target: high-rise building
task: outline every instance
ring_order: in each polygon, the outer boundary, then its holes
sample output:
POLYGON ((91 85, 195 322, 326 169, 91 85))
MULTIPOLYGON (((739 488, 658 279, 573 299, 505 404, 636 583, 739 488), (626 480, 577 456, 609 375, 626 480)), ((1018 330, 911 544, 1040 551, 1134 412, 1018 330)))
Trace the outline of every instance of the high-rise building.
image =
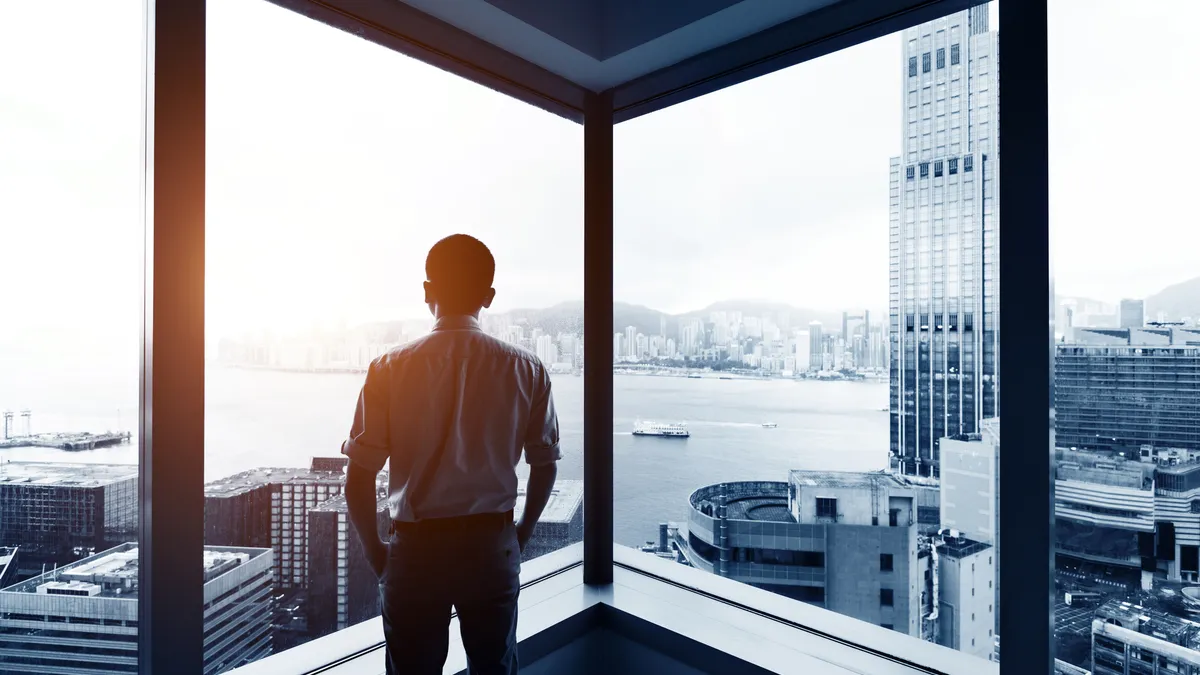
POLYGON ((819 371, 824 369, 824 358, 825 344, 822 329, 822 325, 820 321, 812 321, 809 325, 809 366, 810 370, 819 371))
POLYGON ((613 358, 614 362, 619 361, 624 357, 623 341, 625 337, 620 333, 614 333, 613 342, 613 358))
POLYGON ((1200 450, 1200 384, 1200 346, 1166 345, 1060 345, 1056 347, 1054 378, 1056 443, 1061 447, 1072 448, 1127 450, 1146 446, 1200 450))
POLYGON ((34 567, 67 563, 136 537, 138 518, 137 480, 138 466, 128 464, 108 464, 4 461, 0 466, 0 544, 21 546, 21 564, 34 567))
MULTIPOLYGON (((313 638, 325 635, 377 616, 380 612, 378 581, 362 550, 360 542, 350 522, 345 496, 337 496, 315 507, 308 513, 308 601, 306 605, 307 636, 313 638)), ((376 510, 380 537, 386 537, 390 525, 390 515, 386 496, 378 498, 376 510)))
POLYGON ((537 337, 536 344, 536 354, 539 360, 548 367, 552 366, 558 362, 559 358, 557 345, 554 342, 552 336, 544 334, 537 337))
POLYGON ((869 367, 870 363, 870 342, 871 328, 869 310, 863 310, 862 314, 852 314, 848 312, 843 312, 842 321, 842 338, 851 357, 852 365, 856 367, 869 367))
POLYGON ((890 160, 890 215, 891 451, 893 468, 903 473, 938 475, 940 439, 975 432, 982 418, 998 416, 999 302, 998 105, 999 95, 997 33, 988 30, 988 6, 981 5, 903 31, 902 154, 890 160))
POLYGON ((938 562, 938 644, 989 660, 994 650, 994 637, 997 624, 996 599, 994 593, 996 552, 991 545, 962 536, 956 531, 949 531, 934 539, 934 549, 938 562))
MULTIPOLYGON (((999 418, 991 418, 981 421, 979 433, 941 440, 941 471, 939 491, 940 521, 941 527, 954 530, 964 536, 992 547, 996 555, 989 556, 993 569, 994 588, 986 592, 993 600, 993 604, 999 605, 1000 495, 1000 427, 999 418)), ((998 612, 994 614, 996 624, 993 630, 999 630, 998 612)), ((991 648, 989 635, 989 653, 991 648)))
POLYGON ((309 468, 260 468, 244 472, 209 483, 205 488, 205 543, 211 545, 270 547, 274 550, 274 576, 280 588, 303 588, 307 579, 307 516, 310 509, 343 493, 347 459, 343 457, 315 457, 309 468))
MULTIPOLYGON (((124 544, 0 590, 0 675, 25 675, 32 672, 53 673, 125 674, 136 672, 138 656, 138 549, 135 543, 124 544)), ((214 675, 257 660, 273 652, 271 568, 272 551, 259 548, 204 547, 203 575, 205 675, 214 675)), ((172 583, 169 578, 157 583, 172 583)))
POLYGON ((632 358, 637 357, 637 329, 633 326, 626 326, 623 343, 625 350, 625 356, 632 358))
POLYGON ((1124 299, 1120 300, 1119 313, 1120 328, 1142 328, 1145 323, 1145 316, 1144 301, 1139 299, 1124 299))
POLYGON ((701 488, 691 495, 686 538, 681 532, 676 543, 686 564, 912 636, 921 636, 921 587, 923 571, 918 562, 917 500, 914 488, 889 473, 820 472, 792 470, 786 482, 761 481, 720 483, 701 488))

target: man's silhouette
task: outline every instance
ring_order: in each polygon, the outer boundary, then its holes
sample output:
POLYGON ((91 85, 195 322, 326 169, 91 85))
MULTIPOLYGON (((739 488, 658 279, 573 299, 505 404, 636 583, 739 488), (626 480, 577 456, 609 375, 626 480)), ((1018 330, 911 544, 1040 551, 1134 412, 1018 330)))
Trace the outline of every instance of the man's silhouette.
POLYGON ((431 248, 426 261, 425 299, 437 321, 431 334, 385 353, 370 364, 358 402, 351 433, 341 450, 350 458, 346 489, 350 517, 380 583, 389 675, 441 674, 447 654, 451 608, 456 609, 471 675, 517 674, 516 629, 521 553, 551 495, 560 456, 558 424, 547 370, 533 354, 482 333, 477 315, 493 301, 494 258, 486 246, 475 238, 459 234, 441 240, 431 248), (380 541, 376 523, 375 476, 389 460, 389 505, 393 526, 389 542, 380 541), (516 469, 523 450, 530 472, 522 518, 514 524, 513 514, 518 488, 516 469))

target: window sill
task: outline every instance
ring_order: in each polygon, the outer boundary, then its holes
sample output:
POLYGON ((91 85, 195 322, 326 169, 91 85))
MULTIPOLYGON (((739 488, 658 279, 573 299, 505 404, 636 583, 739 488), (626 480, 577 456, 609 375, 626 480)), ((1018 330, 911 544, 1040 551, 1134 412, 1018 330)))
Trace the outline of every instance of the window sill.
MULTIPOLYGON (((619 630, 622 624, 648 623, 693 644, 705 645, 758 671, 811 675, 910 675, 917 673, 996 675, 999 665, 892 631, 620 546, 614 546, 614 584, 590 588, 582 582, 582 545, 578 544, 523 564, 518 633, 525 665, 536 663, 537 659, 576 640, 603 621, 603 627, 619 630)), ((381 621, 376 618, 232 671, 233 675, 381 675, 384 671, 381 621)), ((444 673, 462 673, 467 663, 454 621, 452 625, 449 655, 444 673)), ((667 652, 670 646, 650 638, 648 646, 667 652)))

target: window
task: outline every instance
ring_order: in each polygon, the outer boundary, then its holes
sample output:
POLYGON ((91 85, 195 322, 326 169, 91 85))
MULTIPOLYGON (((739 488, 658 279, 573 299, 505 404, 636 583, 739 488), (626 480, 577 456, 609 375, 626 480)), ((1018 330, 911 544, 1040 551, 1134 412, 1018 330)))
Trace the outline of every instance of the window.
POLYGON ((973 155, 967 155, 963 157, 963 172, 973 172, 973 155))
POLYGON ((960 61, 960 45, 956 43, 956 44, 951 45, 950 60, 951 65, 959 65, 960 61))
MULTIPOLYGON (((208 4, 206 273, 207 333, 205 479, 217 485, 250 470, 248 490, 278 491, 290 514, 255 521, 253 499, 226 504, 255 526, 221 533, 234 546, 266 546, 263 540, 278 531, 271 595, 310 619, 306 639, 336 630, 334 612, 312 608, 334 606, 334 584, 309 587, 311 569, 336 569, 340 558, 346 562, 347 625, 378 615, 378 605, 352 599, 377 597, 376 581, 361 565, 357 535, 345 525, 340 442, 346 437, 367 366, 383 353, 427 333, 433 324, 422 292, 425 254, 436 240, 464 229, 490 246, 497 263, 497 300, 480 318, 481 330, 537 355, 549 370, 561 432, 557 495, 542 520, 562 527, 563 537, 537 536, 526 550, 525 559, 582 540, 582 312, 582 127, 406 56, 261 0, 211 0, 208 4), (533 249, 550 243, 555 253, 545 259, 533 249)), ((522 483, 528 474, 524 463, 517 469, 522 483)), ((303 641, 289 631, 287 645, 303 641)))
POLYGON ((958 158, 948 158, 948 171, 949 175, 953 175, 957 174, 958 170, 958 158))
POLYGON ((938 69, 941 69, 945 67, 945 48, 938 48, 936 54, 936 64, 938 69))
POLYGON ((880 589, 880 606, 885 607, 890 607, 894 606, 894 593, 893 589, 885 589, 880 589))
POLYGON ((0 95, 0 405, 0 442, 5 486, 0 494, 0 556, 15 555, 0 565, 0 645, 0 672, 50 671, 65 664, 86 672, 108 671, 113 662, 136 659, 137 579, 136 555, 139 549, 139 430, 142 334, 147 224, 142 214, 143 149, 143 20, 142 3, 95 4, 80 1, 67 7, 30 3, 0 3, 0 95), (98 563, 135 576, 134 592, 118 603, 75 589, 57 589, 40 595, 37 587, 98 563), (114 622, 123 638, 117 643, 103 639, 100 616, 114 622), (109 443, 97 450, 71 449, 66 443, 109 443))
MULTIPOLYGON (((619 124, 614 129, 614 296, 613 375, 614 533, 618 544, 690 560, 697 569, 712 570, 719 522, 738 539, 726 576, 762 587, 764 573, 789 580, 825 578, 825 605, 876 626, 895 617, 895 630, 921 639, 919 616, 931 545, 919 533, 938 530, 940 511, 907 485, 929 485, 942 466, 935 445, 946 437, 977 435, 975 420, 996 417, 994 388, 978 394, 975 379, 995 372, 962 356, 978 340, 957 330, 961 311, 949 316, 944 306, 975 307, 978 299, 959 265, 967 218, 982 242, 978 203, 986 196, 982 184, 963 191, 943 185, 948 155, 933 144, 939 102, 951 96, 932 81, 893 91, 893 106, 864 106, 866 117, 849 123, 834 104, 859 91, 842 83, 916 67, 916 56, 931 70, 937 44, 906 46, 898 35, 889 38, 905 49, 858 61, 820 58, 619 124), (808 213, 853 224, 836 233, 824 253, 806 249, 785 264, 762 257, 762 244, 784 230, 802 238, 815 235, 796 223, 808 213), (858 199, 817 188, 823 177, 886 161, 894 157, 892 180, 873 187, 878 197, 864 213, 858 199), (828 283, 851 259, 828 250, 847 251, 889 241, 888 278, 853 280, 835 291, 828 283), (812 531, 863 532, 856 560, 878 560, 879 568, 865 572, 836 548, 822 548, 812 531), (799 89, 828 104, 809 106, 785 123, 761 117, 799 89), (891 587, 878 605, 845 596, 841 583, 891 587), (805 311, 791 298, 796 287, 809 288, 834 311, 805 311), (691 269, 742 269, 737 275, 712 275, 681 287, 677 280, 691 269), (716 114, 737 137, 695 132, 716 114), (756 218, 738 219, 737 238, 728 237, 736 204, 751 204, 756 218), (790 150, 786 168, 760 150, 767 146, 790 150), (887 456, 840 452, 846 447, 884 447, 887 456), (864 125, 892 143, 860 142, 864 125), (822 552, 824 567, 805 566, 802 554, 822 552), (675 442, 697 459, 682 471, 675 442), (935 282, 931 268, 934 249, 946 255, 935 282), (675 249, 687 241, 687 261, 657 253, 675 249), (916 392, 947 392, 932 403, 916 392), (649 429, 646 419, 678 426, 649 429), (806 447, 803 460, 793 454, 800 442, 806 447), (687 439, 656 436, 672 430, 687 439), (853 582, 842 575, 857 568, 853 582), (897 112, 906 123, 896 130, 897 112)), ((972 530, 986 548, 991 525, 972 530)), ((982 44, 997 37, 985 32, 971 37, 982 44)), ((966 11, 946 25, 968 25, 966 11)), ((795 600, 796 590, 767 589, 795 600)), ((916 31, 937 32, 932 23, 916 31)))
POLYGON ((909 58, 908 65, 908 73, 909 77, 913 77, 917 75, 917 58, 914 56, 909 58))
POLYGON ((1200 153, 1200 139, 1191 138, 1168 148, 1175 126, 1192 117, 1179 108, 1194 105, 1194 67, 1200 52, 1189 26, 1200 19, 1200 7, 1192 3, 1146 2, 1127 7, 1107 1, 1088 6, 1087 23, 1078 24, 1078 8, 1068 1, 1048 2, 1049 174, 1053 283, 1062 295, 1053 301, 1053 474, 1057 488, 1054 515, 1056 578, 1077 579, 1085 559, 1124 559, 1084 610, 1103 622, 1129 600, 1145 625, 1156 625, 1135 644, 1112 644, 1098 630, 1071 635, 1060 604, 1053 631, 1057 658, 1077 666, 1087 662, 1094 672, 1186 672, 1197 658, 1194 617, 1183 603, 1155 600, 1199 582, 1192 498, 1200 474, 1193 450, 1200 449, 1200 383, 1194 338, 1196 311, 1171 302, 1172 287, 1195 288, 1197 274, 1193 258, 1173 243, 1190 234, 1194 200, 1187 191, 1200 177, 1200 167, 1183 157, 1200 153), (1075 52, 1117 43, 1130 53, 1182 40, 1179 50, 1150 77, 1128 82, 1114 71, 1128 61, 1106 51, 1087 57, 1075 52), (1105 174, 1105 167, 1146 160, 1169 169, 1162 183, 1138 175, 1120 182, 1105 174), (1152 125, 1132 124, 1126 115, 1149 96, 1165 108, 1152 125), (1113 241, 1117 218, 1136 209, 1140 213, 1137 242, 1113 241), (1107 152, 1074 141, 1100 132, 1115 147, 1107 152), (1136 507, 1116 497, 1115 480, 1140 501, 1136 507), (1083 504, 1065 501, 1063 485, 1070 483, 1083 504), (1077 82, 1078 69, 1085 65, 1101 76, 1077 82), (1115 341, 1095 341, 1100 326, 1108 326, 1115 341), (1087 242, 1088 252, 1067 250, 1072 240, 1087 242), (1151 523, 1147 533, 1127 525, 1136 521, 1151 523), (1102 299, 1103 304, 1090 308, 1083 297, 1102 299), (1152 190, 1159 194, 1149 203, 1136 206, 1152 190), (1062 117, 1083 115, 1087 116, 1069 124, 1062 117), (1104 653, 1110 645, 1119 650, 1113 658, 1104 653), (1160 335, 1175 335, 1151 347, 1160 335), (1101 486, 1100 466, 1108 483, 1101 486))
POLYGON ((922 55, 922 73, 929 73, 931 69, 931 56, 929 52, 927 52, 922 55))

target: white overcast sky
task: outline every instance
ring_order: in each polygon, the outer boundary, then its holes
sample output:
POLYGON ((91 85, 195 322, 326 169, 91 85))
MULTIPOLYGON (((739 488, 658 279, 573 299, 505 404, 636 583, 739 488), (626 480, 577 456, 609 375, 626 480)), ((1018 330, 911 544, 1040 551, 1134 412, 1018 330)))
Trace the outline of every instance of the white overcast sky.
MULTIPOLYGON (((321 322, 421 316, 422 261, 430 243, 451 232, 472 232, 490 244, 499 260, 497 309, 546 305, 582 296, 582 130, 580 126, 259 0, 210 0, 208 68, 208 319, 211 336, 266 326, 285 331, 321 322)), ((900 144, 902 58, 898 36, 890 36, 621 125, 616 132, 615 298, 678 313, 724 299, 759 298, 830 310, 885 307, 887 288, 887 166, 900 144)), ((135 349, 141 309, 142 228, 138 213, 142 14, 139 0, 0 1, 0 375, 39 363, 81 368, 135 349)), ((1200 2, 1052 0, 1051 64, 1053 217, 1058 291, 1109 300, 1149 294, 1198 273, 1195 195, 1200 179, 1195 72, 1200 60, 1200 2)))

